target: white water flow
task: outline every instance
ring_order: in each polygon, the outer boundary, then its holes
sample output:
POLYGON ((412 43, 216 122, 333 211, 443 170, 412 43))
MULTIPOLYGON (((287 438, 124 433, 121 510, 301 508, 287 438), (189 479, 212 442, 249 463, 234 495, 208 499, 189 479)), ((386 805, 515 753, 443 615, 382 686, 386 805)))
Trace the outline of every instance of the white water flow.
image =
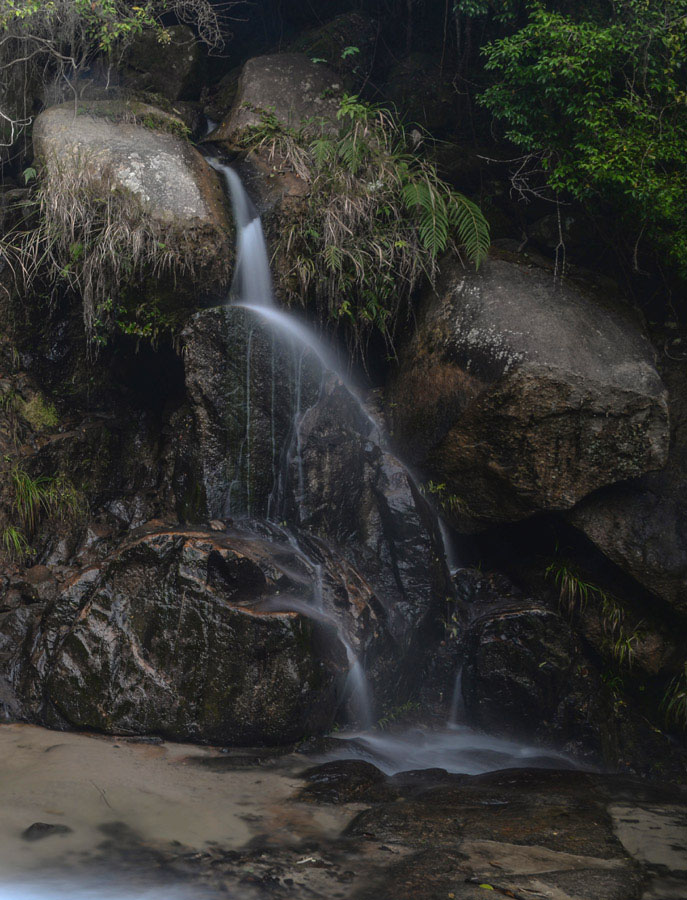
MULTIPOLYGON (((272 282, 267 248, 259 215, 236 172, 215 158, 208 158, 209 164, 223 175, 231 198, 237 233, 236 268, 230 292, 230 305, 248 310, 258 315, 278 334, 292 338, 301 349, 297 359, 296 374, 296 407, 294 417, 295 451, 297 456, 298 486, 299 498, 303 493, 303 472, 301 454, 300 425, 304 412, 301 408, 301 389, 300 384, 304 351, 309 349, 318 359, 325 370, 333 372, 356 400, 372 425, 377 429, 376 424, 343 374, 334 356, 312 330, 293 316, 277 309, 274 304, 272 282)), ((314 620, 333 626, 346 652, 348 671, 346 687, 354 720, 365 729, 372 725, 372 705, 369 687, 362 663, 340 623, 323 607, 322 568, 303 552, 293 537, 288 535, 289 542, 314 573, 315 582, 314 605, 297 598, 282 598, 280 609, 298 612, 314 620)), ((246 478, 250 478, 250 414, 248 411, 246 429, 246 478)), ((247 371, 246 391, 250 392, 250 371, 247 371)), ((250 411, 250 397, 246 403, 250 411)))
POLYGON ((233 281, 230 292, 230 298, 244 304, 273 306, 273 290, 268 253, 259 214, 244 188, 240 178, 234 170, 213 158, 208 158, 209 164, 223 175, 230 194, 236 228, 236 263, 233 281))
MULTIPOLYGON (((354 720, 363 731, 341 735, 339 756, 366 757, 389 773, 415 768, 441 767, 453 772, 472 774, 509 766, 538 765, 567 765, 567 759, 557 754, 543 754, 539 749, 482 734, 463 724, 462 670, 457 670, 447 721, 444 727, 432 730, 416 729, 394 734, 385 734, 373 729, 372 700, 364 668, 343 628, 322 603, 322 584, 315 584, 314 602, 292 597, 274 598, 270 608, 295 611, 334 628, 346 652, 349 670, 347 683, 354 720)), ((237 269, 231 293, 231 305, 245 309, 260 317, 278 336, 292 338, 296 344, 313 352, 325 370, 333 373, 351 394, 371 427, 375 440, 383 442, 384 432, 370 413, 335 354, 318 336, 312 328, 291 313, 277 308, 274 303, 268 256, 259 217, 238 176, 232 169, 215 160, 209 161, 223 175, 231 195, 237 226, 237 269)), ((453 575, 460 567, 455 545, 443 520, 435 511, 438 535, 442 542, 447 566, 453 575)), ((321 568, 305 553, 292 536, 285 533, 287 539, 315 574, 315 580, 322 577, 321 568)), ((303 411, 298 397, 296 418, 302 417, 303 411)), ((294 428, 298 445, 300 421, 295 421, 294 428)), ((418 481, 406 467, 409 479, 418 487, 418 481)))

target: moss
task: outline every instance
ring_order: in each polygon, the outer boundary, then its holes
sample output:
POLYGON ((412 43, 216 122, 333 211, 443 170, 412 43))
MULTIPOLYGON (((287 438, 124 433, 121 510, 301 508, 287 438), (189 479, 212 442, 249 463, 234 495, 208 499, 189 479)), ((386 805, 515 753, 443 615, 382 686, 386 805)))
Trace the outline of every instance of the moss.
POLYGON ((39 394, 35 394, 29 401, 20 401, 19 407, 19 411, 22 416, 36 432, 40 432, 44 430, 56 427, 58 423, 58 416, 54 404, 46 400, 39 394))
MULTIPOLYGON (((190 140, 191 132, 187 125, 172 112, 165 109, 158 109, 154 106, 138 100, 101 100, 84 103, 77 108, 77 115, 86 115, 96 118, 101 118, 116 123, 127 123, 141 126, 154 131, 171 134, 183 140, 190 140)), ((156 95, 155 100, 161 99, 156 95)))

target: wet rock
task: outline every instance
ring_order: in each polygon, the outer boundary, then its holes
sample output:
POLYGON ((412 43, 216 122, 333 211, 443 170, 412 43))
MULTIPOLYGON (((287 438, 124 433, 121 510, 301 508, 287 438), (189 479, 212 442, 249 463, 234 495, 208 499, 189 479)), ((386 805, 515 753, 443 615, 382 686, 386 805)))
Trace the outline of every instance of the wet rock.
POLYGON ((593 669, 585 668, 583 655, 569 626, 558 614, 526 601, 519 603, 501 603, 476 616, 468 627, 465 639, 465 665, 463 671, 463 695, 469 719, 487 730, 519 736, 535 734, 538 730, 555 729, 557 717, 562 715, 567 720, 562 725, 573 731, 586 731, 594 722, 597 730, 609 715, 601 697, 600 679, 593 669), (567 721, 569 715, 576 717, 576 723, 567 721), (585 677, 593 683, 585 683, 585 677))
POLYGON ((138 36, 128 50, 121 68, 124 82, 131 90, 160 95, 172 101, 197 97, 200 89, 197 79, 201 61, 200 47, 191 29, 183 24, 167 28, 171 41, 162 45, 154 32, 144 33, 138 36))
POLYGON ((44 724, 92 729, 109 733, 144 734, 238 745, 287 743, 331 727, 340 705, 349 661, 337 634, 337 616, 346 621, 346 631, 361 650, 385 639, 368 588, 342 560, 322 556, 318 573, 308 567, 290 545, 272 543, 268 538, 168 529, 133 534, 107 560, 78 572, 31 626, 9 664, 14 686, 31 718, 44 724), (330 620, 316 622, 294 612, 269 611, 263 604, 295 594, 303 605, 314 604, 317 591, 334 611, 330 620))
POLYGON ((204 311, 195 315, 184 333, 186 381, 194 412, 195 447, 202 476, 208 516, 235 516, 250 514, 290 523, 299 533, 314 535, 328 543, 365 578, 388 616, 393 633, 422 639, 420 625, 430 617, 438 597, 443 600, 449 587, 436 522, 405 467, 383 446, 383 435, 368 414, 335 375, 325 372, 315 353, 281 335, 278 327, 270 330, 253 314, 237 309, 204 311))
POLYGON ((532 600, 505 597, 468 610, 468 623, 461 641, 462 693, 467 719, 490 733, 506 735, 547 747, 566 750, 575 759, 653 777, 669 769, 671 778, 682 779, 687 769, 687 758, 631 705, 622 701, 603 680, 601 671, 583 648, 577 635, 559 614, 532 600))
POLYGON ((307 56, 296 53, 282 53, 252 58, 246 62, 242 71, 231 113, 219 126, 212 136, 213 141, 235 143, 247 128, 260 124, 263 111, 272 115, 284 126, 297 127, 305 120, 315 118, 335 123, 338 106, 337 100, 342 87, 340 78, 323 64, 313 63, 307 56))
POLYGON ((390 389, 394 436, 409 460, 429 471, 453 500, 454 518, 467 531, 491 522, 516 520, 541 509, 567 509, 598 488, 663 467, 668 449, 667 393, 656 369, 651 346, 628 308, 582 290, 571 282, 555 283, 550 272, 494 257, 477 273, 467 271, 455 260, 445 260, 436 294, 426 299, 417 332, 401 355, 401 364, 390 389))
POLYGON ((350 759, 324 763, 307 770, 300 776, 308 782, 298 796, 305 799, 336 803, 361 802, 372 802, 392 798, 394 793, 386 784, 387 778, 376 766, 363 760, 350 759))
POLYGON ((52 824, 40 822, 35 822, 22 832, 22 838, 27 841, 34 842, 48 837, 54 835, 60 834, 64 835, 72 832, 71 828, 62 824, 52 824))
MULTIPOLYGON (((617 837, 612 805, 617 795, 614 780, 582 773, 513 770, 465 779, 461 784, 444 784, 359 814, 346 831, 349 836, 364 840, 370 853, 381 842, 396 849, 397 858, 355 896, 361 900, 378 896, 432 900, 439 897, 473 900, 488 887, 496 896, 557 898, 563 900, 640 900, 648 873, 638 863, 632 848, 617 837)), ((661 816, 674 817, 674 811, 661 799, 661 816)))

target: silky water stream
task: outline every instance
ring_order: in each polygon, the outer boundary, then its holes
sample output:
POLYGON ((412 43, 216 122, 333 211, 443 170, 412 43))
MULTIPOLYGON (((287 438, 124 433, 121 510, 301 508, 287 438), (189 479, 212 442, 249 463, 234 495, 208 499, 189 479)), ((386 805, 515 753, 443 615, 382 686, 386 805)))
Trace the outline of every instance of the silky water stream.
MULTIPOLYGON (((442 728, 414 728, 404 732, 390 734, 374 729, 374 700, 362 661, 356 654, 352 641, 339 620, 323 606, 320 592, 312 602, 290 598, 272 602, 272 609, 291 610, 335 627, 349 662, 348 688, 351 695, 349 706, 351 721, 350 730, 335 735, 336 747, 331 754, 335 758, 366 758, 390 775, 407 769, 442 768, 454 773, 477 774, 496 769, 518 766, 570 766, 566 758, 512 741, 489 736, 474 729, 464 720, 461 690, 461 669, 457 671, 447 721, 442 728)), ((346 389, 359 410, 371 437, 379 444, 385 444, 384 430, 376 417, 370 412, 349 372, 349 366, 320 338, 312 327, 290 311, 279 309, 274 302, 268 253, 259 216, 236 171, 212 157, 209 162, 225 179, 237 225, 237 258, 236 271, 230 294, 230 308, 240 308, 250 313, 281 340, 291 342, 296 371, 300 372, 303 351, 310 353, 319 363, 324 377, 333 377, 346 389)), ((453 575, 460 569, 459 554, 447 526, 435 512, 436 532, 442 543, 446 565, 453 575)), ((299 456, 300 425, 306 411, 302 409, 298 390, 292 432, 292 455, 299 456)), ((318 566, 292 533, 287 538, 316 571, 318 566)), ((282 512, 272 492, 267 512, 281 519, 282 512)), ((299 481, 304 478, 300 464, 297 468, 299 481)), ((409 478, 418 486, 411 473, 406 469, 409 478)))

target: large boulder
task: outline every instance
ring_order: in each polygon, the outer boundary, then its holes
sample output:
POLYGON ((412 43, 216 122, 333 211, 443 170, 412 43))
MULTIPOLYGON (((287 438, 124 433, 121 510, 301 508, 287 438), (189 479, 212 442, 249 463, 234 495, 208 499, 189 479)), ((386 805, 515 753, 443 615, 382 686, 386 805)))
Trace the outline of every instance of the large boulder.
POLYGON ((500 521, 514 521, 540 510, 565 510, 598 488, 661 468, 666 462, 669 438, 667 393, 655 366, 651 345, 629 308, 584 289, 571 281, 554 281, 553 272, 493 257, 477 273, 465 270, 457 258, 444 261, 436 292, 426 298, 415 334, 403 352, 390 392, 394 436, 406 457, 444 485, 445 494, 460 526, 469 529, 500 521))
POLYGON ((110 733, 157 734, 171 738, 233 744, 284 743, 331 728, 343 699, 343 689, 351 661, 341 636, 345 632, 357 651, 372 653, 385 634, 369 589, 350 567, 319 546, 315 565, 281 536, 238 533, 227 535, 200 530, 185 530, 153 524, 130 534, 104 561, 94 561, 71 576, 46 605, 20 603, 0 617, 0 652, 14 647, 5 670, 28 718, 51 726, 93 729, 110 733), (287 597, 301 612, 288 611, 287 597))
POLYGON ((684 389, 687 367, 683 361, 672 361, 666 356, 662 362, 662 374, 669 388, 672 432, 668 464, 662 471, 646 475, 639 479, 605 488, 586 499, 568 513, 569 520, 590 538, 604 554, 646 588, 684 616, 687 611, 687 406, 684 389))
POLYGON ((245 63, 239 82, 232 110, 212 135, 212 141, 235 143, 247 129, 261 123, 263 112, 273 115, 281 125, 296 128, 309 119, 320 119, 335 123, 338 106, 338 98, 341 93, 341 79, 323 64, 312 62, 307 56, 296 53, 282 53, 252 58, 245 63))
POLYGON ((366 578, 390 617, 395 632, 405 640, 446 595, 446 569, 435 517, 418 491, 410 473, 384 445, 383 435, 361 403, 336 375, 324 368, 316 353, 277 328, 268 327, 260 316, 237 308, 207 309, 196 314, 183 334, 186 383, 193 410, 188 443, 203 486, 203 502, 195 506, 202 516, 223 517, 259 516, 282 521, 327 541, 366 578))
POLYGON ((169 239, 169 251, 175 243, 194 253, 193 266, 197 269, 203 262, 224 267, 231 256, 231 226, 221 185, 216 174, 184 136, 185 127, 179 119, 150 105, 117 101, 84 101, 76 106, 69 103, 47 109, 36 118, 33 130, 34 150, 37 162, 55 182, 64 185, 65 202, 72 202, 80 190, 92 190, 99 182, 112 192, 122 191, 134 196, 151 221, 163 228, 169 239))
POLYGON ((491 582, 482 575, 465 570, 457 576, 463 583, 464 615, 460 638, 461 694, 466 721, 493 733, 567 751, 575 758, 647 775, 655 775, 668 765, 678 778, 683 776, 687 759, 673 747, 671 740, 643 717, 635 704, 618 694, 608 682, 608 674, 617 663, 610 659, 601 664, 564 617, 541 600, 524 597, 501 579, 491 582))

